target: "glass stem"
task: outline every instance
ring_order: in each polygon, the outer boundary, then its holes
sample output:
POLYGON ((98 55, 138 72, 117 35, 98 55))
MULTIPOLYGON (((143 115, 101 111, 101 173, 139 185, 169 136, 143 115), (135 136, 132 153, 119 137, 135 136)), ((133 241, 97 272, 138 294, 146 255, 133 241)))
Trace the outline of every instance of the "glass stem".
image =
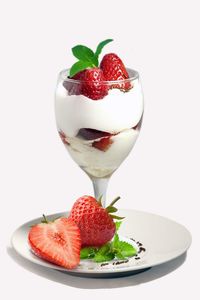
POLYGON ((106 195, 109 179, 110 178, 92 178, 93 188, 94 188, 94 192, 95 198, 98 200, 102 195, 102 200, 101 200, 103 208, 104 207, 106 207, 106 195))

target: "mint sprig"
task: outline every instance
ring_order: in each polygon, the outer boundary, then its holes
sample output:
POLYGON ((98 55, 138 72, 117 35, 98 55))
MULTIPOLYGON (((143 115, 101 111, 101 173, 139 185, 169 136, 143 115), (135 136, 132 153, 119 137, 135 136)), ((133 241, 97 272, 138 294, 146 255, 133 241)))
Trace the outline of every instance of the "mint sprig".
POLYGON ((89 48, 87 46, 81 45, 77 45, 71 49, 73 54, 78 60, 75 64, 73 64, 70 70, 69 75, 71 78, 79 72, 82 71, 87 68, 91 68, 98 67, 99 65, 99 56, 102 51, 103 47, 110 42, 114 40, 110 39, 107 39, 99 43, 95 52, 95 53, 89 48))
POLYGON ((104 47, 104 46, 113 41, 113 39, 109 39, 105 40, 99 43, 95 52, 95 56, 97 57, 97 60, 100 54, 101 54, 102 50, 104 47))
POLYGON ((87 68, 90 67, 94 66, 90 63, 92 62, 86 61, 78 61, 74 64, 73 64, 70 70, 70 77, 72 77, 78 73, 78 72, 82 71, 87 68))
POLYGON ((137 250, 130 244, 128 242, 122 241, 119 238, 118 231, 122 223, 123 222, 116 222, 115 224, 116 228, 116 232, 112 241, 106 244, 99 248, 93 247, 86 247, 81 249, 81 253, 80 258, 83 259, 92 259, 96 262, 104 262, 112 260, 115 258, 120 259, 126 259, 127 257, 131 257, 136 255, 137 254, 137 250))
POLYGON ((98 249, 94 247, 86 247, 81 249, 80 258, 83 259, 94 258, 95 254, 97 253, 98 249))

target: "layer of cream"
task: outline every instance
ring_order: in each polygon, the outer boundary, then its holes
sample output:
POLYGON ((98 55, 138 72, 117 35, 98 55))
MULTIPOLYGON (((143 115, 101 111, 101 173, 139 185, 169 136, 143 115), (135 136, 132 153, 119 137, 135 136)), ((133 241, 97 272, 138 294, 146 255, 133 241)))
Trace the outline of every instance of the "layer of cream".
POLYGON ((110 146, 105 152, 92 147, 92 141, 87 141, 76 137, 72 138, 66 138, 71 145, 66 145, 66 147, 74 161, 87 173, 92 176, 100 178, 108 176, 114 172, 128 155, 135 143, 140 131, 132 129, 128 129, 116 135, 111 138, 112 142, 110 146))
POLYGON ((55 111, 58 130, 62 130, 67 137, 75 137, 81 128, 89 128, 112 133, 117 133, 127 129, 129 129, 137 125, 141 118, 143 111, 143 97, 139 81, 136 79, 133 83, 133 88, 128 92, 123 92, 118 89, 112 89, 105 98, 97 101, 92 100, 82 95, 68 95, 68 91, 63 86, 63 81, 58 82, 56 93, 55 107, 55 111))

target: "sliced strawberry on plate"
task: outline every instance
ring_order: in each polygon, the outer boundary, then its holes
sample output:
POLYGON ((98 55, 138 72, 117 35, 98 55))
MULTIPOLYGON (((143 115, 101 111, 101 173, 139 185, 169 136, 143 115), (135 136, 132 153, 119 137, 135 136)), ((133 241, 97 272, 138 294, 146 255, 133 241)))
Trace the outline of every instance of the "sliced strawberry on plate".
POLYGON ((95 141, 92 143, 92 147, 94 147, 101 151, 107 151, 113 142, 111 139, 110 135, 109 137, 105 137, 100 139, 99 141, 95 141))
POLYGON ((112 88, 116 88, 120 89, 124 91, 128 91, 131 87, 131 84, 129 80, 128 81, 129 75, 124 64, 120 58, 114 53, 109 53, 104 56, 101 62, 100 67, 102 69, 105 79, 109 81, 127 80, 126 82, 122 83, 117 83, 112 85, 112 88))
POLYGON ((82 247, 87 246, 100 246, 106 243, 111 240, 115 233, 116 229, 115 223, 114 223, 113 219, 123 219, 110 213, 116 212, 117 210, 113 205, 118 201, 120 197, 118 197, 114 200, 112 202, 107 208, 103 208, 101 204, 101 200, 97 201, 94 197, 90 196, 83 196, 76 200, 73 206, 69 216, 78 226, 80 229, 81 235, 82 247))
POLYGON ((44 221, 41 223, 33 226, 30 230, 28 236, 28 240, 32 250, 35 254, 43 259, 63 267, 68 269, 72 269, 76 267, 79 263, 80 259, 80 250, 81 246, 80 231, 77 225, 71 220, 67 218, 62 217, 52 222, 48 222, 44 216, 44 221))

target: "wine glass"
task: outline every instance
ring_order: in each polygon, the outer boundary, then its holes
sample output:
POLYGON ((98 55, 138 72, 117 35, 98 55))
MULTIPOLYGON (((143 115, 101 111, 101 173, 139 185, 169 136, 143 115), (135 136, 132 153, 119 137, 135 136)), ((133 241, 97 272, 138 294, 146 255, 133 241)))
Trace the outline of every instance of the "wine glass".
POLYGON ((143 113, 143 96, 138 72, 128 68, 129 78, 123 80, 113 81, 93 82, 90 88, 104 91, 101 98, 97 100, 90 97, 90 92, 86 88, 84 81, 69 78, 69 70, 64 70, 59 73, 55 97, 55 113, 58 132, 65 146, 72 158, 88 175, 92 181, 94 189, 95 198, 97 199, 101 196, 103 205, 105 208, 106 194, 109 179, 111 176, 129 154, 135 143, 139 134, 141 126, 143 113))

